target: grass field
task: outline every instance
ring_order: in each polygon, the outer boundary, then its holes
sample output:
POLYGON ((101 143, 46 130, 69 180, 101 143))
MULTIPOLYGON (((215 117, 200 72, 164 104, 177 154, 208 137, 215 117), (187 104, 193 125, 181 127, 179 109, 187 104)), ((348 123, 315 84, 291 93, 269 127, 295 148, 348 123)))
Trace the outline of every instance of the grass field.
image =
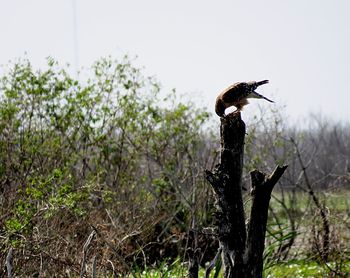
MULTIPOLYGON (((271 200, 271 206, 267 239, 266 254, 265 262, 264 277, 268 278, 283 277, 299 278, 306 277, 350 277, 350 191, 337 191, 339 192, 317 193, 317 197, 327 209, 329 221, 331 227, 332 253, 330 262, 325 263, 320 260, 318 255, 313 253, 315 241, 314 235, 322 233, 322 225, 316 208, 308 194, 299 192, 294 195, 289 193, 276 192, 271 200), (295 229, 297 230, 294 243, 286 260, 275 260, 276 251, 281 241, 289 239, 288 232, 290 232, 290 221, 294 221, 295 229), (292 220, 288 218, 288 212, 294 216, 292 220), (280 202, 284 198, 285 209, 280 202)), ((187 277, 187 267, 178 260, 171 264, 164 264, 156 268, 149 268, 145 270, 140 270, 135 272, 135 276, 140 278, 171 277, 187 277)), ((218 270, 216 274, 214 269, 211 273, 211 277, 223 277, 222 270, 218 270)), ((204 277, 205 269, 200 269, 199 277, 204 277)), ((245 205, 249 208, 249 200, 245 205)))
MULTIPOLYGON (((333 273, 330 269, 335 267, 335 263, 328 263, 328 267, 324 265, 313 262, 291 260, 290 262, 281 263, 270 268, 264 272, 264 277, 269 278, 281 277, 286 278, 301 278, 312 277, 317 278, 330 277, 349 277, 350 273, 350 261, 346 262, 342 267, 342 272, 337 276, 337 273, 333 273)), ((160 268, 156 269, 149 269, 135 272, 134 276, 141 278, 166 278, 187 277, 187 268, 181 265, 180 261, 176 261, 176 262, 170 265, 164 264, 160 268)), ((213 277, 222 278, 223 276, 222 271, 217 271, 217 274, 214 269, 211 273, 210 278, 215 278, 213 277)), ((199 277, 204 277, 205 269, 200 269, 199 277)))

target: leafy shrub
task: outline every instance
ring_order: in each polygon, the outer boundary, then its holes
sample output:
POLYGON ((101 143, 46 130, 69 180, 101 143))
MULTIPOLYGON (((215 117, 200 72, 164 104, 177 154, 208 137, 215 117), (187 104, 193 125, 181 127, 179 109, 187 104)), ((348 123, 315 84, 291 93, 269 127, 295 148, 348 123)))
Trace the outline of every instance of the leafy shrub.
POLYGON ((0 182, 3 186, 1 194, 1 248, 4 254, 11 245, 19 252, 26 252, 28 260, 15 256, 17 264, 23 266, 21 275, 27 275, 37 269, 37 256, 49 256, 46 254, 61 254, 59 258, 50 256, 43 264, 51 265, 46 274, 54 273, 64 261, 73 263, 68 269, 79 269, 80 251, 90 229, 96 229, 99 233, 96 254, 100 254, 102 261, 113 259, 121 270, 124 264, 119 260, 132 261, 145 256, 135 251, 144 249, 150 254, 144 263, 154 262, 165 252, 176 257, 183 243, 182 239, 189 223, 206 203, 196 201, 198 194, 210 194, 203 186, 204 180, 199 174, 205 166, 194 160, 206 144, 202 135, 202 127, 209 117, 208 113, 193 106, 190 102, 182 103, 177 100, 174 91, 161 99, 160 86, 153 78, 144 77, 140 69, 133 67, 126 56, 120 62, 109 58, 102 59, 93 65, 91 75, 83 82, 76 80, 49 57, 46 70, 35 70, 27 59, 9 66, 0 81, 0 182), (163 241, 161 248, 153 241, 163 241))

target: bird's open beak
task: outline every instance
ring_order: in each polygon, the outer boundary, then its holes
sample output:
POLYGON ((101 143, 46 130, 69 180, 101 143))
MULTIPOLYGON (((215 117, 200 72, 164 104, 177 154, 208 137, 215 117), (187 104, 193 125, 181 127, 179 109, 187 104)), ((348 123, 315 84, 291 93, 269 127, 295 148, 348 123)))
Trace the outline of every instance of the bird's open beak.
MULTIPOLYGON (((274 103, 274 101, 273 101, 270 99, 269 99, 266 97, 260 94, 257 94, 261 96, 260 97, 272 103, 274 103)), ((256 93, 255 90, 254 92, 256 93)))

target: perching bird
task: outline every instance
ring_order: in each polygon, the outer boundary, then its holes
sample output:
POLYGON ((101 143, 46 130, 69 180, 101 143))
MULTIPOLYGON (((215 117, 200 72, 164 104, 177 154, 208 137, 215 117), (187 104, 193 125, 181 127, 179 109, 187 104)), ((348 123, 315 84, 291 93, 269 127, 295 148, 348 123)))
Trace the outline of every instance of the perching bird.
POLYGON ((248 104, 248 98, 261 98, 266 100, 270 102, 274 102, 273 101, 256 92, 257 87, 264 84, 270 82, 267 80, 257 82, 256 81, 246 82, 239 82, 232 85, 225 90, 218 96, 216 100, 215 111, 217 115, 221 117, 225 117, 225 112, 226 108, 234 106, 238 109, 232 113, 237 113, 241 111, 244 105, 248 104))

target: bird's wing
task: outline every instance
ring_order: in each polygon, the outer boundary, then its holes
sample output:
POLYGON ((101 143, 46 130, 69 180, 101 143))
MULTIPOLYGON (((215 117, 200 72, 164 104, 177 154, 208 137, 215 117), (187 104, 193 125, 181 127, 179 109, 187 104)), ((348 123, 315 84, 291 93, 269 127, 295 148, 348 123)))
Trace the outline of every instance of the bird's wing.
POLYGON ((232 103, 237 101, 243 98, 247 97, 248 93, 247 95, 248 92, 246 88, 247 83, 241 82, 240 83, 236 83, 226 89, 222 94, 222 98, 225 103, 232 103))

